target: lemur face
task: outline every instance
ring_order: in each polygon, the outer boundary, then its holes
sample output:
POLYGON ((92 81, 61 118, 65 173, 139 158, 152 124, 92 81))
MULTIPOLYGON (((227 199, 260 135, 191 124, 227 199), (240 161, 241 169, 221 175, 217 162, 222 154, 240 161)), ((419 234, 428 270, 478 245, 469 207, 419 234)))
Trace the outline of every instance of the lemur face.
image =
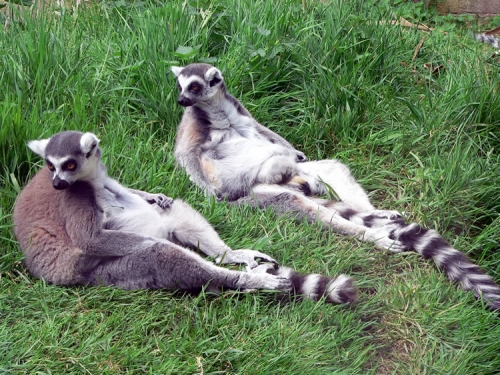
POLYGON ((171 67, 172 72, 177 76, 177 85, 180 91, 178 102, 182 106, 187 107, 195 105, 196 103, 205 101, 211 99, 218 91, 223 81, 223 77, 220 71, 211 65, 199 63, 201 64, 191 64, 185 67, 171 67))
POLYGON ((91 133, 84 133, 73 131, 65 131, 57 134, 48 139, 30 141, 27 146, 40 156, 45 159, 48 169, 52 172, 52 184, 55 189, 60 190, 70 187, 74 182, 88 180, 94 177, 97 166, 97 162, 100 158, 100 150, 98 146, 99 141, 95 135, 91 133))

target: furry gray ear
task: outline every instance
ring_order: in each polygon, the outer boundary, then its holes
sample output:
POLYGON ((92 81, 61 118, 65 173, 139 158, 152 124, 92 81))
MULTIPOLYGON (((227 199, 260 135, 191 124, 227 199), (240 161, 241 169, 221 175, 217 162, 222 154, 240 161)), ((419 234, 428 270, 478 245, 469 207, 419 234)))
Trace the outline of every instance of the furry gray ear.
POLYGON ((86 157, 87 157, 91 156, 94 151, 96 150, 99 143, 99 139, 92 133, 88 132, 83 134, 80 140, 80 145, 82 153, 86 155, 86 157))
POLYGON ((210 86, 213 86, 218 83, 222 81, 223 79, 222 72, 221 74, 220 70, 215 67, 212 67, 206 71, 204 78, 205 77, 206 82, 210 82, 210 86))
POLYGON ((46 147, 49 142, 50 138, 46 139, 38 140, 33 140, 28 142, 27 145, 32 151, 44 159, 45 159, 45 151, 46 147))
POLYGON ((183 69, 184 69, 184 67, 172 66, 170 68, 172 72, 173 72, 176 77, 178 77, 183 69))

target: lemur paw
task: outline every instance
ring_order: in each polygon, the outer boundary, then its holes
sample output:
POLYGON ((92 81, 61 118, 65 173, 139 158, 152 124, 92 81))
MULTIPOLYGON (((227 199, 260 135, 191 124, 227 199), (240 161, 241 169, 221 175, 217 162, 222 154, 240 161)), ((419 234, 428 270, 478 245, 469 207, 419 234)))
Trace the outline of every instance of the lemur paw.
POLYGON ((383 218, 391 220, 396 220, 403 219, 403 215, 397 211, 393 210, 376 210, 371 213, 371 214, 376 216, 380 218, 383 218))
POLYGON ((174 202, 174 199, 166 196, 166 195, 159 193, 161 194, 150 194, 150 195, 147 199, 147 201, 151 204, 155 204, 159 206, 160 208, 165 209, 170 208, 174 202))
POLYGON ((405 223, 403 218, 401 214, 397 211, 383 210, 375 210, 367 214, 363 214, 359 215, 362 222, 358 223, 370 228, 378 228, 395 223, 401 224, 405 223))
POLYGON ((305 162, 308 160, 308 159, 303 152, 297 151, 296 156, 296 160, 298 163, 305 162))
POLYGON ((397 252, 397 253, 406 251, 407 249, 401 241, 388 238, 382 238, 375 241, 375 243, 376 247, 381 249, 388 250, 393 252, 397 252))
POLYGON ((232 250, 218 256, 215 261, 219 264, 235 263, 240 264, 245 264, 247 271, 256 268, 259 264, 257 260, 278 264, 278 262, 268 255, 258 251, 247 249, 241 249, 239 250, 232 250))
POLYGON ((277 264, 271 263, 263 263, 252 269, 251 272, 256 273, 267 273, 274 274, 275 272, 279 267, 277 264))
POLYGON ((262 265, 248 271, 249 274, 256 278, 261 285, 257 288, 263 289, 278 290, 288 292, 292 291, 293 287, 292 281, 285 277, 279 276, 266 272, 268 268, 273 266, 266 265, 262 265))
POLYGON ((269 184, 279 184, 287 181, 291 179, 296 173, 296 169, 294 165, 276 165, 270 172, 268 176, 263 180, 264 183, 269 184))
POLYGON ((364 237, 365 239, 372 240, 377 248, 381 249, 388 250, 395 252, 402 252, 407 250, 404 244, 400 241, 394 238, 393 231, 399 227, 399 223, 393 223, 376 229, 370 228, 365 232, 364 237))
POLYGON ((257 183, 272 184, 278 184, 291 178, 297 173, 296 163, 295 159, 294 159, 289 156, 276 156, 263 163, 257 176, 255 180, 257 183))

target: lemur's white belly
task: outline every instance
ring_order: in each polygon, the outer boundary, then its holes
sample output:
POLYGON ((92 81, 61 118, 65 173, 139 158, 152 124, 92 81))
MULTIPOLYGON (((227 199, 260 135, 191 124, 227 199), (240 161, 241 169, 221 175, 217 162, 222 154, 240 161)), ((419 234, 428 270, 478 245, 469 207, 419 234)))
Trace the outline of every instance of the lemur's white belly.
POLYGON ((106 205, 104 217, 104 227, 107 229, 119 230, 131 232, 146 236, 167 239, 168 231, 162 223, 162 217, 155 207, 148 203, 138 196, 134 194, 129 193, 126 195, 117 197, 113 194, 109 194, 109 200, 106 205))
POLYGON ((289 157, 291 163, 295 163, 295 156, 289 149, 278 144, 274 144, 265 139, 256 136, 249 138, 238 136, 233 136, 232 138, 222 141, 211 148, 207 146, 207 151, 202 154, 202 161, 208 162, 216 168, 215 175, 218 171, 226 173, 230 170, 236 174, 242 171, 258 173, 263 164, 267 162, 274 157, 289 157))

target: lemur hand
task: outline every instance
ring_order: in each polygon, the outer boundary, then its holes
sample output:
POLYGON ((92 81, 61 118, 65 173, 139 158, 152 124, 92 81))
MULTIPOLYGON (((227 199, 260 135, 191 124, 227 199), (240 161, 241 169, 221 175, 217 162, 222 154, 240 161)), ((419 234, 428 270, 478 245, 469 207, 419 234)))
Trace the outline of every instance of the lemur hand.
POLYGON ((169 208, 174 203, 174 199, 166 196, 166 195, 160 193, 158 194, 149 194, 149 195, 146 200, 151 204, 155 204, 159 206, 160 208, 165 209, 169 208))

